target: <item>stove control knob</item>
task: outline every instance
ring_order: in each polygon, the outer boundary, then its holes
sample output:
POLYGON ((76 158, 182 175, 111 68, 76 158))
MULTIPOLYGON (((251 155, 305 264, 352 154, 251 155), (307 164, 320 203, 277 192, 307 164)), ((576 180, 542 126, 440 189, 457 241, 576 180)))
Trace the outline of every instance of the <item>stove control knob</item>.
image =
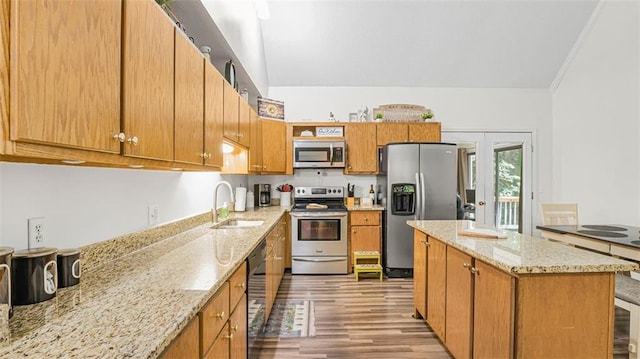
POLYGON ((341 193, 341 189, 338 189, 337 192, 340 193, 341 193))

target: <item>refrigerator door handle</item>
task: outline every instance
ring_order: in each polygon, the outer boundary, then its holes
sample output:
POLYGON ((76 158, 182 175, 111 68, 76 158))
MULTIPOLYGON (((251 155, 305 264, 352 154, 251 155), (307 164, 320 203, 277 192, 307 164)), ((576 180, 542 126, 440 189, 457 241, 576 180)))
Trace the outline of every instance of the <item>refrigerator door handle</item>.
POLYGON ((421 204, 421 208, 420 219, 424 220, 425 218, 426 220, 426 210, 427 196, 425 188, 425 184, 424 175, 421 171, 420 173, 420 180, 421 204))
POLYGON ((415 174, 416 191, 415 196, 415 205, 414 216, 416 220, 419 220, 423 218, 421 218, 422 208, 421 197, 422 195, 420 187, 420 181, 419 174, 417 171, 415 174))

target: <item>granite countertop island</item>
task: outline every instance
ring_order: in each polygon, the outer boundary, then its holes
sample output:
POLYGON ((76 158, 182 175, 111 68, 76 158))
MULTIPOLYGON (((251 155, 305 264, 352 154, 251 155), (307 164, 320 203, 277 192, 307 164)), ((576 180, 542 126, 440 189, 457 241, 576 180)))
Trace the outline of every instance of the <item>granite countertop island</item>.
POLYGON ((472 221, 456 221, 452 220, 435 221, 416 220, 407 222, 408 225, 468 254, 495 266, 507 272, 516 274, 533 273, 569 273, 592 272, 612 272, 637 270, 639 264, 542 239, 507 231, 499 232, 505 234, 506 238, 495 239, 474 237, 461 235, 458 232, 481 227, 472 221))
POLYGON ((85 270, 79 284, 73 287, 59 289, 56 297, 48 301, 26 306, 14 306, 14 314, 10 321, 8 339, 0 343, 0 358, 34 357, 39 358, 157 358, 239 266, 276 223, 288 208, 275 206, 257 209, 253 211, 232 213, 231 218, 256 219, 264 220, 264 224, 256 227, 235 229, 212 229, 212 222, 199 225, 120 257, 85 270))

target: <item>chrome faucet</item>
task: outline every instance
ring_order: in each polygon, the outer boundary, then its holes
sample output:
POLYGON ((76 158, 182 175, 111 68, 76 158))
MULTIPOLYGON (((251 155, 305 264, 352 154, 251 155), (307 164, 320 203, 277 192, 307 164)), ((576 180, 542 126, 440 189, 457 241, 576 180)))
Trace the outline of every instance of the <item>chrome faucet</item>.
POLYGON ((234 197, 233 190, 230 184, 226 181, 221 181, 216 184, 214 188, 213 201, 213 223, 216 223, 218 219, 217 210, 217 195, 218 189, 221 185, 225 185, 229 190, 231 198, 231 202, 233 203, 234 201, 234 197))

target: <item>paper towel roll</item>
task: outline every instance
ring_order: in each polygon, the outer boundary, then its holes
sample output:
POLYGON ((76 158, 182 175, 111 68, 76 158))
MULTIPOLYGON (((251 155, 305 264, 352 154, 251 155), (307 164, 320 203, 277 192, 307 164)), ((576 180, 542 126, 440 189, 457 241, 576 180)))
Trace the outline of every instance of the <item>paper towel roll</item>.
POLYGON ((235 199, 235 211, 238 212, 245 211, 246 203, 246 197, 247 189, 243 187, 238 187, 236 188, 235 199))

